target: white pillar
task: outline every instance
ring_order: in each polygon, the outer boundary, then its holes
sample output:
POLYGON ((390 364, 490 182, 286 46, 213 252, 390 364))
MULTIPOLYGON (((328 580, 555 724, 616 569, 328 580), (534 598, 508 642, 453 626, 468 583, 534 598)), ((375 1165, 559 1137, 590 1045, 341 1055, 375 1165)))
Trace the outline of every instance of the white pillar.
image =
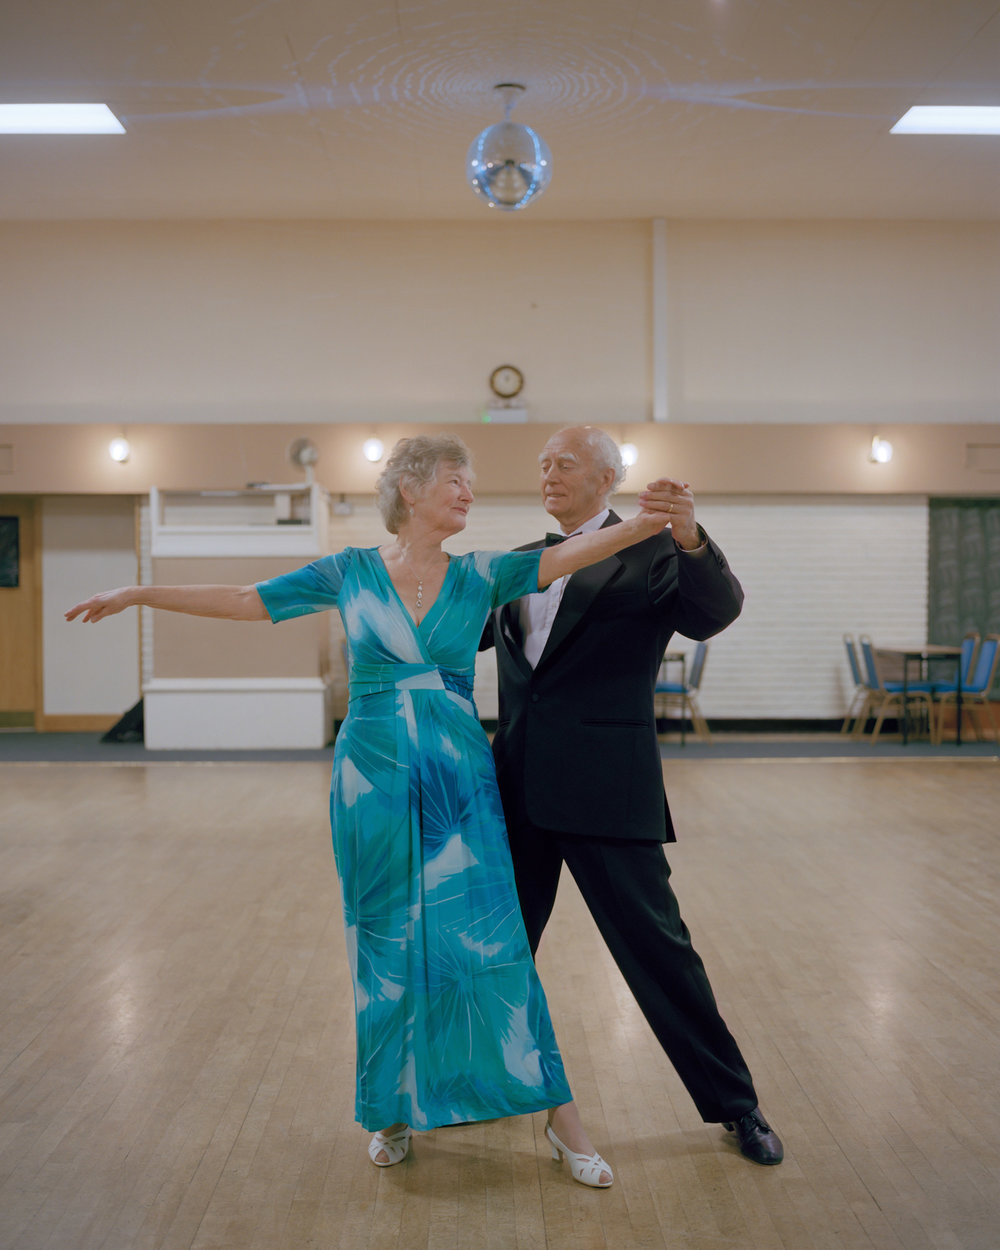
POLYGON ((667 239, 666 220, 659 218, 652 221, 652 311, 651 326, 652 348, 652 412, 654 421, 662 422, 669 421, 668 377, 667 290, 667 239))

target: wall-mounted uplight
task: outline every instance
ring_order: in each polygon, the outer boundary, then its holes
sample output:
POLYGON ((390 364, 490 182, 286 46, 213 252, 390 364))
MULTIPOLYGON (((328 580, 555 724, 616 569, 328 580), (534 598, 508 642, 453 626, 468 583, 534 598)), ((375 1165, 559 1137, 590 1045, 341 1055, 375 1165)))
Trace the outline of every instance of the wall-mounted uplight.
POLYGON ((377 463, 383 458, 384 452, 384 446, 381 440, 376 437, 371 437, 364 442, 362 450, 366 460, 372 463, 377 463))
POLYGON ((633 466, 637 463, 638 457, 638 450, 634 443, 626 442, 620 445, 620 452, 623 464, 627 467, 633 466))
POLYGON ((889 463, 893 456, 893 445, 888 441, 876 435, 872 439, 871 447, 869 453, 869 459, 871 463, 885 464, 889 463))
POLYGON ((109 445, 108 450, 111 459, 117 463, 124 463, 128 461, 131 449, 128 441, 125 437, 121 436, 112 439, 109 445))

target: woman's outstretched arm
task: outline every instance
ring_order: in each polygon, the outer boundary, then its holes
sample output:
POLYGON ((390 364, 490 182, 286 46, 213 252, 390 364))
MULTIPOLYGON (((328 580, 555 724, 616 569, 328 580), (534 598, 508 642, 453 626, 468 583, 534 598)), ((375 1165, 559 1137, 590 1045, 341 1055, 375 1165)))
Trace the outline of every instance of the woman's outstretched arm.
POLYGON ((545 548, 539 565, 538 588, 543 589, 557 579, 608 557, 627 547, 661 532, 670 518, 666 513, 641 510, 635 517, 590 533, 572 536, 560 544, 545 548))
POLYGON ((132 586, 101 592, 78 604, 64 614, 69 622, 81 616, 84 622, 95 622, 134 606, 143 606, 198 616, 235 620, 262 621, 270 619, 255 586, 215 585, 193 586, 132 586))

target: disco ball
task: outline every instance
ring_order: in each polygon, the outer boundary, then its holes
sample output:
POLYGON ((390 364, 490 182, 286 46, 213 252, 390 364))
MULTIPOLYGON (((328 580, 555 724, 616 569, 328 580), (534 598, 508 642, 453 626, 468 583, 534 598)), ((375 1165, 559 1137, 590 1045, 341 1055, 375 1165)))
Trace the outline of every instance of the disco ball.
POLYGON ((544 191, 551 179, 552 161, 550 150, 544 140, 529 126, 506 120, 485 128, 471 143, 466 160, 466 177, 474 192, 485 200, 490 207, 506 211, 520 210, 544 191))

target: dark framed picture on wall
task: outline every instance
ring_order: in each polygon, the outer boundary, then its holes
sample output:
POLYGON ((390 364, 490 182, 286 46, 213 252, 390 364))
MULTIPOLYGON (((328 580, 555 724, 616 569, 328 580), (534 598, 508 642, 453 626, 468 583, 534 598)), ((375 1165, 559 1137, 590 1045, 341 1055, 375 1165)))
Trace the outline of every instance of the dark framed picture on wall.
POLYGON ((0 516, 0 587, 15 588, 19 586, 19 517, 0 516))

